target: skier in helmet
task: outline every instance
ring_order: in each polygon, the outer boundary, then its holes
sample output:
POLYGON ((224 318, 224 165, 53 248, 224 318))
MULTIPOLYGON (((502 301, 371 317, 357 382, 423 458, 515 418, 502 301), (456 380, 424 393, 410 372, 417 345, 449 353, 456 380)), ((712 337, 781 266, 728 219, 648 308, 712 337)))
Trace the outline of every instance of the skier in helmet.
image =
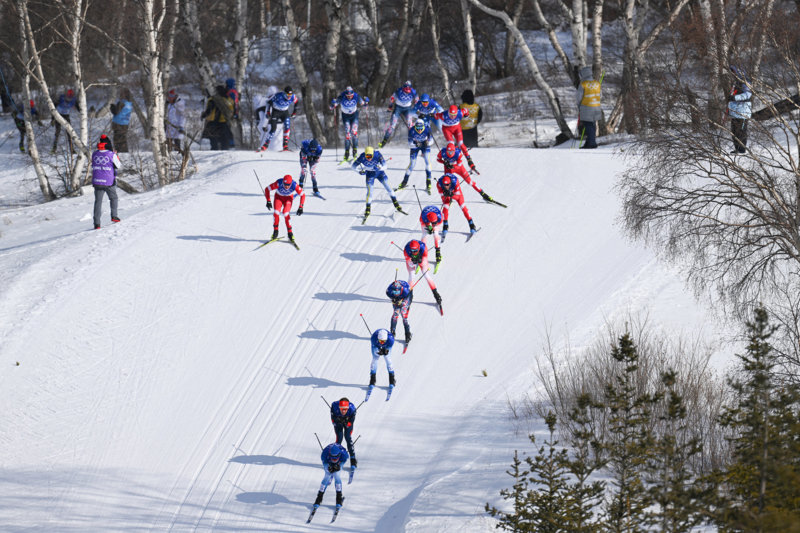
POLYGON ((438 113, 442 113, 445 111, 438 102, 427 94, 422 94, 422 95, 414 108, 417 117, 422 119, 431 129, 432 132, 433 130, 431 126, 432 121, 439 131, 442 131, 442 121, 434 116, 438 113))
POLYGON ((413 300, 413 293, 407 281, 397 280, 387 287, 386 294, 392 302, 393 312, 391 320, 390 333, 394 338, 398 319, 402 317, 405 333, 405 342, 408 343, 411 339, 411 333, 408 318, 411 304, 413 300))
POLYGON ((325 491, 333 480, 336 492, 336 508, 342 508, 344 497, 342 491, 342 481, 339 473, 349 458, 348 453, 339 443, 332 443, 325 447, 321 454, 321 459, 325 474, 313 506, 314 512, 321 505, 325 491))
POLYGON ((433 205, 429 205, 422 209, 420 217, 420 224, 422 231, 421 242, 426 243, 427 235, 433 235, 437 266, 441 261, 440 236, 439 231, 444 220, 443 214, 439 208, 433 205))
POLYGON ((316 168, 323 150, 318 141, 314 138, 302 141, 299 156, 301 168, 299 186, 303 188, 306 177, 309 173, 311 178, 313 187, 313 192, 315 195, 319 193, 316 177, 316 168))
POLYGON ((444 239, 449 229, 449 210, 451 202, 455 200, 461 209, 469 224, 471 234, 475 233, 477 229, 470 215, 464 200, 460 185, 458 181, 458 175, 448 173, 439 178, 437 184, 437 188, 442 200, 443 222, 442 238, 444 239))
POLYGON ((266 205, 268 209, 272 209, 272 203, 270 197, 270 190, 275 190, 275 208, 273 214, 273 229, 272 240, 277 239, 280 216, 283 216, 287 230, 289 240, 294 241, 293 233, 290 221, 290 215, 294 193, 300 196, 300 205, 297 211, 297 216, 302 215, 305 198, 305 193, 302 188, 293 180, 292 176, 287 174, 282 178, 277 180, 266 188, 264 192, 266 199, 266 205))
POLYGON ((350 149, 352 144, 352 154, 355 159, 358 149, 358 136, 359 106, 366 107, 369 102, 369 98, 365 96, 363 100, 351 86, 347 86, 343 92, 338 97, 331 100, 329 109, 334 110, 338 105, 340 108, 342 125, 344 129, 345 137, 344 144, 345 148, 344 161, 348 161, 350 157, 350 149))
POLYGON ((391 390, 396 385, 395 374, 390 353, 395 341, 394 335, 385 329, 378 329, 371 335, 371 344, 372 360, 370 368, 370 381, 367 396, 367 400, 376 384, 376 374, 379 358, 384 356, 389 379, 389 386, 391 390))
POLYGON ((393 191, 388 182, 388 178, 385 172, 386 163, 381 153, 371 146, 367 146, 364 152, 357 157, 350 166, 361 174, 365 175, 367 188, 366 205, 364 220, 368 217, 371 211, 371 196, 372 188, 376 179, 382 184, 391 197, 393 205, 397 211, 403 212, 401 207, 393 191))
POLYGON ((463 141, 463 133, 461 129, 461 120, 468 116, 468 110, 460 108, 454 104, 449 107, 447 112, 436 113, 436 118, 442 121, 442 132, 447 142, 452 141, 461 151, 465 157, 471 170, 476 171, 476 168, 463 141))
POLYGON ((395 91, 391 97, 388 109, 392 114, 388 123, 385 129, 384 136, 378 147, 381 148, 388 143, 401 116, 409 129, 413 125, 414 115, 414 106, 418 100, 416 91, 413 87, 411 81, 406 81, 402 86, 395 91))
POLYGON ((471 177, 469 172, 464 167, 462 161, 462 151, 457 147, 453 141, 449 141, 444 148, 441 149, 437 156, 437 161, 443 164, 445 173, 457 174, 477 192, 486 201, 491 202, 492 198, 479 187, 475 178, 471 177))
POLYGON ((336 443, 340 445, 343 439, 346 441, 348 451, 350 455, 350 460, 353 467, 357 466, 352 436, 353 427, 357 411, 356 406, 345 397, 331 403, 330 414, 336 437, 336 443))
POLYGON ((410 160, 403 179, 397 190, 405 188, 408 184, 409 177, 415 166, 418 154, 421 152, 425 163, 426 181, 426 187, 429 194, 431 186, 431 170, 429 158, 430 149, 430 145, 433 141, 433 137, 429 126, 421 119, 417 119, 413 127, 409 129, 408 136, 408 141, 410 152, 410 160))
POLYGON ((442 311, 441 305, 442 299, 438 292, 435 284, 432 278, 429 274, 428 249, 425 243, 419 240, 411 240, 405 246, 403 250, 409 278, 407 283, 411 284, 413 280, 413 276, 416 269, 420 269, 432 292, 441 313, 442 311))
POLYGON ((286 86, 283 91, 275 94, 267 101, 267 114, 269 117, 269 132, 265 141, 262 145, 259 151, 263 151, 267 150, 272 139, 276 132, 278 123, 282 123, 283 129, 283 151, 289 151, 288 143, 290 136, 291 120, 296 114, 297 105, 299 101, 297 97, 290 86, 286 86))

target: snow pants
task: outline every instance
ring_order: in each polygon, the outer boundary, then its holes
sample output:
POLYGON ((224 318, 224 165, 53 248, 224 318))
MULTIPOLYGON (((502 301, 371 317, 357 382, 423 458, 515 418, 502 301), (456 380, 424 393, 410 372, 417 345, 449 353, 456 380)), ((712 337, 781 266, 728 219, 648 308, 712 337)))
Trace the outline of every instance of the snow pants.
POLYGON ((345 153, 348 153, 352 145, 352 151, 354 158, 358 148, 358 138, 359 112, 357 111, 351 114, 341 113, 342 124, 345 135, 344 145, 345 153))
POLYGON ((110 202, 111 218, 118 218, 118 197, 116 189, 116 185, 107 186, 95 185, 94 190, 95 201, 94 202, 93 221, 95 226, 100 226, 101 224, 102 204, 103 196, 107 194, 110 202))
POLYGON ((290 217, 293 199, 293 196, 285 196, 276 194, 273 203, 274 207, 273 218, 273 229, 277 230, 279 226, 280 216, 284 217, 286 227, 288 232, 293 231, 290 222, 290 217))
MULTIPOLYGON (((429 286, 432 291, 436 289, 436 286, 431 275, 429 273, 430 269, 427 256, 424 256, 419 264, 419 269, 423 272, 423 276, 426 280, 429 286)), ((408 280, 409 286, 413 286, 413 279, 414 273, 418 265, 414 264, 410 259, 406 259, 406 264, 409 276, 408 280)))
POLYGON ((334 424, 334 429, 336 437, 336 443, 340 445, 343 439, 346 441, 348 452, 350 456, 351 460, 355 458, 355 452, 353 446, 352 432, 353 428, 352 426, 348 427, 342 424, 334 424))
MULTIPOLYGON (((420 222, 421 227, 422 231, 422 235, 420 240, 427 245, 426 240, 427 236, 431 234, 434 236, 434 246, 436 249, 440 248, 440 230, 442 227, 443 222, 434 225, 431 232, 428 231, 427 224, 423 222, 420 222)), ((446 217, 442 220, 446 220, 446 217)))
POLYGON ((378 171, 376 172, 369 172, 365 173, 366 179, 367 192, 366 197, 366 204, 371 205, 371 198, 372 190, 375 180, 377 180, 383 185, 393 202, 397 199, 392 189, 388 183, 388 178, 384 171, 378 171))
POLYGON ((451 197, 447 197, 442 197, 443 204, 442 209, 444 221, 449 221, 449 211, 451 202, 455 200, 461 209, 465 217, 468 221, 472 219, 469 213, 463 197, 463 193, 459 190, 456 194, 451 197), (449 198, 449 200, 445 199, 449 198))
POLYGON ((340 475, 340 471, 332 472, 334 473, 329 472, 325 468, 325 475, 321 483, 319 491, 324 493, 328 486, 330 485, 331 481, 334 481, 336 492, 342 492, 342 481, 340 475))
POLYGON ((455 143, 456 147, 460 149, 464 156, 469 160, 470 156, 466 145, 463 139, 463 135, 460 124, 457 124, 452 126, 442 126, 442 132, 447 142, 451 141, 455 143))
MULTIPOLYGON (((395 305, 393 301, 393 312, 391 320, 390 330, 393 336, 395 336, 396 326, 398 318, 402 317, 404 327, 406 332, 410 332, 410 326, 408 322, 408 317, 410 310, 410 306, 413 300, 413 291, 410 292, 408 297, 402 300, 399 305, 395 305)), ((374 366, 377 366, 375 359, 373 355, 373 362, 374 366)), ((371 368, 371 373, 374 373, 375 370, 371 368)), ((387 370, 392 371, 387 365, 387 370)), ((388 361, 386 365, 390 364, 388 361)))

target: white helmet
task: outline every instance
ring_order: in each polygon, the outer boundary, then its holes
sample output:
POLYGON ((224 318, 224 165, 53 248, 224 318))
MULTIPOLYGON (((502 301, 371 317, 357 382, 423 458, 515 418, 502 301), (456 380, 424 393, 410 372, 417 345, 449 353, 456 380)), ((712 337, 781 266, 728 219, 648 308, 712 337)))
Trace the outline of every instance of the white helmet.
POLYGON ((388 339, 388 333, 385 329, 381 329, 378 333, 378 337, 377 337, 379 342, 386 342, 388 339))

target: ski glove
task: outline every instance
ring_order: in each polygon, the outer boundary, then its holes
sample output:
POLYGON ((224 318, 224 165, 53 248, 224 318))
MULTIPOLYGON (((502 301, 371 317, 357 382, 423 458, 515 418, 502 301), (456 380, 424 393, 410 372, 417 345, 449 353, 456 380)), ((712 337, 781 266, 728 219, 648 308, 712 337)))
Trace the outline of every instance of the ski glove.
POLYGON ((298 208, 296 215, 299 216, 303 214, 303 208, 302 206, 298 208))
POLYGON ((364 103, 364 105, 368 105, 369 103, 369 98, 365 96, 363 99, 364 103))
POLYGON ((337 464, 332 463, 328 465, 328 470, 331 474, 340 470, 341 466, 338 464, 337 464))
POLYGON ((272 204, 270 200, 267 200, 266 205, 267 208, 271 210, 273 208, 272 204))

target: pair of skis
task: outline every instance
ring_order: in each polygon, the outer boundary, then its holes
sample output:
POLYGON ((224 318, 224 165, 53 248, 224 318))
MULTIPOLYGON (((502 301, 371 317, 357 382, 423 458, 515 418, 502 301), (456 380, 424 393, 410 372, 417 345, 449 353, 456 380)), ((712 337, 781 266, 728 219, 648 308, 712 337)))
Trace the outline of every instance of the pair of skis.
MULTIPOLYGON (((276 241, 281 240, 284 238, 282 237, 275 237, 277 238, 272 238, 258 246, 256 249, 257 250, 263 247, 276 241)), ((287 240, 291 244, 299 251, 300 249, 294 238, 287 240)))
MULTIPOLYGON (((368 388, 364 402, 368 401, 375 387, 375 385, 369 385, 368 388)), ((386 396, 385 401, 389 401, 391 397, 395 385, 390 385, 386 396)), ((407 344, 406 347, 407 349, 407 344)), ((405 349, 404 352, 405 354, 405 349)))
MULTIPOLYGON (((337 505, 334 511, 330 522, 332 523, 336 520, 341 509, 342 505, 337 505)), ((315 514, 319 506, 315 506, 311 511, 307 519, 306 523, 310 523, 315 515, 315 514)))
MULTIPOLYGON (((482 229, 483 228, 479 227, 478 228, 474 230, 470 230, 470 234, 466 238, 465 242, 469 242, 469 241, 476 233, 482 229)), ((444 242, 446 238, 448 232, 447 231, 443 231, 441 237, 441 241, 444 242)), ((438 271, 438 262, 437 265, 436 270, 433 270, 435 274, 437 269, 438 271)))
MULTIPOLYGON (((362 218, 361 225, 364 225, 366 221, 369 216, 369 214, 365 215, 363 215, 362 218)), ((408 213, 402 209, 398 209, 396 210, 404 215, 408 215, 408 213)))

